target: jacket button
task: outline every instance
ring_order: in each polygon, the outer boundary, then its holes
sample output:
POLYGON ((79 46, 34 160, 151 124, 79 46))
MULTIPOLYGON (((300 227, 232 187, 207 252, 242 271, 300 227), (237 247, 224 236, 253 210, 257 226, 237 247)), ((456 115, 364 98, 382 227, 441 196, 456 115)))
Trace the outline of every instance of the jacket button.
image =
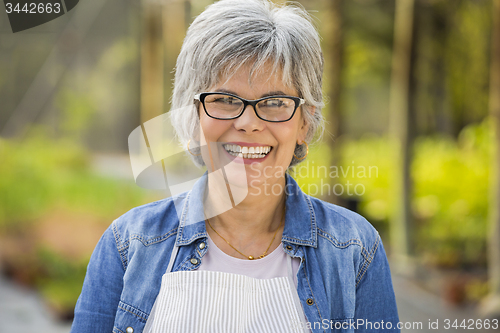
POLYGON ((198 263, 198 259, 194 258, 193 257, 190 261, 193 265, 197 265, 198 263))
POLYGON ((127 327, 126 329, 126 333, 133 333, 134 331, 135 330, 131 327, 127 327))
POLYGON ((293 247, 289 245, 287 245, 286 248, 288 251, 292 251, 293 249, 293 247))
POLYGON ((312 298, 308 298, 306 301, 307 305, 313 305, 314 304, 314 300, 312 298))
POLYGON ((205 248, 206 244, 203 242, 199 244, 199 249, 203 250, 205 248))

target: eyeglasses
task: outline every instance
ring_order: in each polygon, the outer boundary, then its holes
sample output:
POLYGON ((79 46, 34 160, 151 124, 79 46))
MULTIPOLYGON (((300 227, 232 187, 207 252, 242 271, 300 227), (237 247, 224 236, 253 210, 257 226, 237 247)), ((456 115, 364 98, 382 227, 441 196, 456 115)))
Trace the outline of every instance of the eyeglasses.
POLYGON ((299 106, 305 103, 305 100, 298 97, 288 96, 270 96, 255 100, 247 100, 235 95, 227 93, 201 93, 194 96, 194 99, 202 103, 205 113, 210 117, 215 119, 226 120, 235 119, 241 116, 248 105, 252 106, 258 118, 270 122, 285 122, 291 119, 299 106))

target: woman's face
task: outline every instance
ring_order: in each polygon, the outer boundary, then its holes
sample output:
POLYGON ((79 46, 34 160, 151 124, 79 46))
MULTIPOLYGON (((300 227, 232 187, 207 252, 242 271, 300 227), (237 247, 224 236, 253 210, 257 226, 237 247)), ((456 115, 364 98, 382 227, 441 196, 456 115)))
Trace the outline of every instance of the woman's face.
MULTIPOLYGON (((202 156, 207 167, 211 172, 223 167, 229 184, 248 186, 249 189, 264 185, 272 185, 282 179, 292 159, 296 143, 303 144, 307 130, 307 126, 302 116, 300 107, 289 121, 278 123, 268 122, 258 118, 252 106, 247 106, 242 115, 238 118, 230 120, 218 120, 207 116, 200 102, 199 112, 201 128, 200 143, 203 146, 208 144, 210 149, 202 149, 202 156), (253 158, 235 157, 234 149, 244 152, 252 148, 256 151, 270 151, 262 158, 253 158)), ((263 66, 262 70, 255 73, 249 83, 249 66, 242 66, 235 74, 228 78, 222 78, 217 85, 206 92, 226 92, 250 100, 276 95, 298 96, 297 91, 292 87, 287 86, 282 82, 280 73, 271 76, 271 66, 263 66)))

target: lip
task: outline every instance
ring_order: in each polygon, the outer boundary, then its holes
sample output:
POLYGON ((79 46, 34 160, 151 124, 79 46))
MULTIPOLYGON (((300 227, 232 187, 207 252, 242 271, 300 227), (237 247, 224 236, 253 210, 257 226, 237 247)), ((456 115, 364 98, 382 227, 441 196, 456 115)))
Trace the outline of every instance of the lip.
MULTIPOLYGON (((242 157, 236 157, 232 155, 229 154, 226 149, 222 148, 224 152, 230 159, 236 163, 245 164, 261 163, 262 162, 268 157, 270 152, 265 156, 262 158, 258 158, 246 159, 242 157)), ((272 147, 272 146, 265 144, 256 143, 236 142, 228 142, 225 144, 233 144, 241 146, 253 147, 264 146, 268 146, 272 147)))
POLYGON ((241 146, 253 147, 262 146, 272 146, 268 144, 258 143, 239 142, 226 142, 226 144, 233 144, 241 146))

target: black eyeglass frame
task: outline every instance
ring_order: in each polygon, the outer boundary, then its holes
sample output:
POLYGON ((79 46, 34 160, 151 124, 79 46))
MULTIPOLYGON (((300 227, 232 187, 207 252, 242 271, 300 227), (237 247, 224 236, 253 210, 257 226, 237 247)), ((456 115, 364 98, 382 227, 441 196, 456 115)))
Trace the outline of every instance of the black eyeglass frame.
POLYGON ((238 118, 243 114, 246 109, 248 105, 251 105, 257 117, 262 120, 275 123, 284 122, 291 120, 299 106, 305 104, 305 100, 299 97, 283 95, 268 96, 255 100, 247 100, 239 96, 232 94, 228 93, 216 92, 204 92, 206 93, 201 93, 194 96, 194 100, 201 102, 206 115, 214 119, 223 120, 232 120, 238 118), (238 99, 243 102, 243 108, 241 112, 236 116, 229 118, 221 118, 215 117, 209 114, 206 108, 205 103, 205 98, 210 95, 224 95, 233 97, 238 99), (294 110, 289 118, 285 120, 277 120, 279 121, 268 120, 261 117, 256 110, 256 105, 260 102, 267 99, 271 99, 273 98, 289 98, 295 102, 295 106, 294 110))

